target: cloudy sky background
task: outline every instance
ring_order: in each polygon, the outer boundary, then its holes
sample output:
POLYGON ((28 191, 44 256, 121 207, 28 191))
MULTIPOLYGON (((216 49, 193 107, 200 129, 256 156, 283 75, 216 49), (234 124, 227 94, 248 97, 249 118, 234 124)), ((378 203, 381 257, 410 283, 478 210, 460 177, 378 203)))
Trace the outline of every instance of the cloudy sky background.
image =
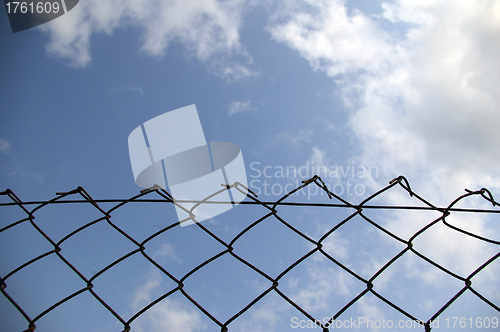
MULTIPOLYGON (((12 35, 5 12, 1 12, 0 57, 0 190, 10 188, 23 200, 51 199, 55 193, 82 186, 95 198, 125 198, 138 194, 129 163, 127 137, 136 126, 165 112, 196 103, 207 141, 229 141, 241 146, 250 181, 257 180, 251 189, 264 191, 263 180, 282 186, 305 178, 256 177, 268 165, 273 174, 281 166, 374 167, 378 170, 371 177, 322 175, 329 185, 359 184, 364 193, 339 195, 355 204, 386 185, 393 178, 404 174, 415 191, 435 205, 446 206, 467 189, 489 188, 495 197, 500 197, 499 155, 500 97, 500 1, 411 1, 228 1, 82 0, 73 10, 58 19, 34 29, 12 35)), ((375 289, 419 318, 427 320, 464 285, 411 255, 406 255, 375 280, 375 289)), ((332 315, 364 289, 363 285, 317 254, 280 282, 285 293, 319 319, 332 315)), ((190 277, 192 292, 225 321, 270 285, 226 256, 205 271, 206 275, 190 277), (220 277, 221 269, 233 283, 220 277)), ((342 227, 325 241, 325 250, 367 278, 404 247, 358 218, 342 227)), ((439 224, 415 241, 415 248, 461 276, 467 275, 499 251, 497 246, 469 238, 439 224)), ((99 288, 126 318, 174 286, 143 260, 131 258, 128 267, 139 266, 133 274, 111 270, 104 274, 99 288)), ((79 280, 49 257, 40 266, 27 268, 7 282, 33 317, 77 288, 79 280), (67 273, 66 282, 38 288, 29 276, 39 276, 40 285, 49 271, 61 278, 67 273), (31 283, 31 294, 21 282, 31 283)), ((243 241, 239 250, 276 276, 311 246, 288 233, 277 222, 268 222, 243 241)), ((151 244, 150 254, 181 275, 222 248, 195 239, 200 236, 195 227, 185 227, 151 244)), ((216 331, 217 327, 182 296, 174 296, 158 304, 133 324, 131 330, 216 331)), ((90 276, 134 247, 103 226, 67 245, 67 251, 90 276)), ((65 330, 72 320, 82 320, 76 331, 120 330, 120 325, 86 293, 58 308, 69 316, 49 314, 37 324, 40 330, 65 330), (89 322, 88 311, 97 318, 89 322)), ((289 331, 291 316, 304 317, 273 293, 228 326, 232 331, 289 331)), ((49 247, 26 228, 2 233, 2 276, 49 247), (28 235, 31 246, 19 244, 28 235)), ((163 207, 136 206, 111 214, 140 239, 164 227, 174 214, 163 207)), ((348 215, 348 211, 281 208, 278 213, 315 239, 348 215)), ((37 218, 58 238, 70 232, 72 226, 98 216, 90 208, 50 207, 37 218), (67 221, 76 208, 86 213, 67 221)), ((417 212, 386 213, 369 211, 367 215, 405 239, 440 214, 417 212)), ((262 209, 239 206, 209 223, 222 236, 232 236, 265 213, 262 209)), ((499 313, 469 293, 442 315, 441 326, 445 317, 500 317, 499 313)), ((462 214, 450 217, 455 224, 491 239, 500 239, 498 220, 489 216, 462 214)), ((364 316, 397 320, 406 318, 369 294, 341 317, 364 316)), ((500 302, 500 262, 495 262, 472 281, 475 288, 498 306, 500 302)), ((24 321, 3 297, 1 318, 12 331, 26 329, 24 321)), ((405 191, 395 188, 376 201, 385 204, 418 204, 405 191)), ((326 201, 326 196, 297 196, 296 201, 326 201)), ((466 204, 485 208, 492 207, 483 200, 470 198, 466 204)), ((19 215, 15 209, 5 209, 6 221, 19 215)), ((280 195, 260 193, 263 200, 276 200, 280 195)))

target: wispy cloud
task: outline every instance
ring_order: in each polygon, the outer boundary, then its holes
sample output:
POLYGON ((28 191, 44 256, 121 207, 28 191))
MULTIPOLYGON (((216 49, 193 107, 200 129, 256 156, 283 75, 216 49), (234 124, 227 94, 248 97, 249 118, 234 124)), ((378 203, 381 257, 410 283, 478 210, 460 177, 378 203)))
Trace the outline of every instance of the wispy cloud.
POLYGON ((48 54, 68 60, 69 65, 79 69, 86 66, 91 62, 91 35, 103 32, 111 36, 116 29, 132 26, 142 30, 140 51, 151 56, 163 57, 172 41, 180 41, 193 57, 206 64, 209 70, 222 77, 233 80, 255 75, 251 67, 252 60, 240 42, 239 30, 241 26, 242 11, 248 5, 247 1, 241 0, 221 1, 215 0, 186 2, 179 0, 166 1, 152 0, 91 0, 80 2, 76 7, 65 15, 39 27, 50 34, 50 41, 46 48, 48 54))
POLYGON ((154 253, 154 257, 161 257, 174 260, 178 263, 182 263, 182 261, 175 253, 174 249, 172 245, 167 243, 164 243, 157 252, 154 253))
POLYGON ((11 151, 12 146, 10 142, 4 139, 0 138, 0 153, 7 153, 11 151))
POLYGON ((133 86, 120 86, 118 87, 111 88, 108 90, 108 94, 121 93, 132 93, 140 95, 141 97, 144 96, 144 92, 142 88, 141 87, 133 86))
POLYGON ((296 148, 300 146, 302 144, 306 142, 312 142, 311 138, 315 135, 314 134, 312 130, 307 130, 301 129, 297 132, 285 132, 277 134, 276 135, 276 142, 284 143, 290 145, 290 147, 296 148))
POLYGON ((243 113, 256 110, 257 109, 253 106, 251 101, 235 101, 230 104, 229 109, 228 116, 231 117, 236 114, 243 113))
POLYGON ((22 171, 20 166, 17 167, 19 168, 15 170, 10 173, 11 175, 12 176, 30 178, 40 183, 43 183, 45 179, 44 176, 38 173, 34 172, 28 172, 22 171))
POLYGON ((39 183, 45 182, 44 176, 36 172, 29 172, 24 170, 24 167, 19 164, 16 159, 15 154, 11 153, 13 148, 11 142, 5 139, 0 138, 0 154, 5 154, 10 161, 10 167, 9 165, 10 170, 5 173, 13 177, 18 177, 29 178, 35 180, 39 183))

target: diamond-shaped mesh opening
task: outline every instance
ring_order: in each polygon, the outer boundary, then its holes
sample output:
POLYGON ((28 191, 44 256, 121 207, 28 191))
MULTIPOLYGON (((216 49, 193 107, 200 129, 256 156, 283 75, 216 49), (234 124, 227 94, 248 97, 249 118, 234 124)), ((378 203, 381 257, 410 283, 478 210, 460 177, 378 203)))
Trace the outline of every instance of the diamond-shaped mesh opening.
POLYGON ((73 262, 74 267, 78 269, 85 277, 90 278, 108 265, 137 248, 134 244, 110 225, 104 219, 82 230, 70 237, 60 244, 64 257, 73 262))
POLYGON ((4 276, 11 272, 18 267, 37 257, 55 249, 30 223, 28 220, 11 227, 0 233, 0 248, 1 252, 8 252, 15 253, 15 255, 0 255, 0 273, 4 276))
POLYGON ((368 280, 380 269, 407 246, 391 237, 387 234, 366 221, 366 220, 358 215, 344 224, 340 227, 323 241, 323 250, 333 258, 360 276, 368 280), (377 247, 372 245, 373 241, 377 243, 377 247))
POLYGON ((256 298, 263 293, 260 288, 255 286, 255 284, 265 285, 268 287, 272 286, 272 283, 246 265, 236 259, 229 254, 225 254, 204 266, 195 272, 186 280, 184 289, 188 295, 203 307, 207 309, 216 318, 223 323, 243 309, 256 298), (214 280, 208 284, 207 280, 214 280), (234 294, 241 294, 241 296, 234 296, 234 294))
POLYGON ((144 307, 163 295, 177 288, 177 283, 164 274, 150 263, 140 252, 133 255, 111 267, 103 273, 96 277, 92 282, 94 286, 93 291, 125 320, 129 319, 136 313, 144 307))
POLYGON ((373 282, 375 291, 395 305, 404 309, 413 316, 421 319, 425 318, 429 318, 450 300, 458 292, 464 287, 465 283, 436 268, 432 265, 413 254, 411 251, 407 251, 403 256, 398 259, 380 274, 373 282))
POLYGON ((200 264, 211 257, 220 253, 227 249, 226 247, 208 234, 202 229, 196 225, 191 225, 186 227, 176 226, 164 232, 153 238, 144 245, 146 249, 145 253, 149 256, 179 280, 186 274, 200 264))
POLYGON ((426 257, 452 272, 463 277, 466 277, 498 252, 498 245, 493 244, 478 240, 465 234, 456 231, 439 222, 430 229, 419 236, 413 241, 415 250, 426 257), (444 237, 448 241, 441 241, 444 237))
POLYGON ((311 250, 311 243, 273 217, 269 217, 254 227, 237 240, 234 245, 234 253, 238 255, 273 278, 275 278, 288 267, 311 250))
POLYGON ((351 274, 330 260, 325 257, 320 252, 316 252, 307 260, 297 266, 283 277, 280 281, 279 289, 295 303, 314 317, 321 320, 325 317, 332 317, 361 292, 366 289, 366 285, 351 274))
POLYGON ((48 308, 74 293, 86 287, 85 282, 76 274, 55 254, 51 254, 25 267, 9 277, 5 282, 7 286, 5 289, 16 302, 32 317, 39 315, 48 308), (31 297, 26 297, 27 293, 31 297))

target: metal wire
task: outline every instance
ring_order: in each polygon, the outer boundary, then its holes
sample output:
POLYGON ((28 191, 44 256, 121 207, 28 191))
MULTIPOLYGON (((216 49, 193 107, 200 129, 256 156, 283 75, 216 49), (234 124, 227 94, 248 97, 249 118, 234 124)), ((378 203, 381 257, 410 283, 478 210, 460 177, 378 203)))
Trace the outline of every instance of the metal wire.
POLYGON ((268 212, 247 227, 228 242, 224 241, 200 223, 196 222, 197 226, 213 239, 226 248, 195 267, 179 279, 175 277, 145 252, 145 247, 148 242, 188 220, 197 221, 193 212, 200 204, 231 204, 231 202, 207 201, 212 197, 232 187, 244 194, 248 192, 247 188, 238 183, 223 188, 201 201, 191 202, 196 204, 188 211, 180 204, 185 201, 175 201, 168 192, 158 187, 154 187, 128 199, 114 199, 94 200, 81 186, 69 192, 56 193, 57 197, 47 201, 24 202, 8 189, 0 194, 9 197, 11 202, 1 203, 0 206, 18 206, 27 216, 2 228, 0 233, 19 225, 29 223, 54 248, 26 262, 0 278, 0 291, 21 314, 26 319, 28 327, 25 331, 35 331, 38 320, 69 300, 87 291, 123 325, 123 332, 131 330, 131 323, 161 301, 176 293, 180 293, 194 305, 224 332, 229 330, 230 324, 270 293, 274 292, 325 331, 329 331, 329 326, 349 308, 365 295, 370 293, 408 318, 422 325, 425 331, 431 331, 432 324, 443 312, 447 308, 463 294, 468 291, 500 313, 500 308, 472 287, 472 279, 489 265, 500 257, 500 252, 490 258, 466 277, 454 273, 417 251, 413 246, 414 240, 438 223, 442 223, 451 229, 481 241, 500 246, 500 240, 487 238, 462 229, 449 223, 446 219, 452 212, 499 213, 498 206, 491 193, 485 188, 475 191, 468 190, 446 207, 436 207, 412 191, 406 178, 401 176, 392 180, 389 185, 370 196, 358 204, 352 204, 330 191, 319 176, 314 176, 276 201, 272 202, 260 201, 256 195, 248 195, 250 200, 239 204, 259 205, 265 208, 268 212), (387 299, 374 289, 374 281, 385 270, 403 256, 410 252, 454 278, 463 282, 464 286, 443 306, 426 321, 418 319, 404 309, 387 299), (282 292, 279 287, 280 280, 294 268, 318 251, 332 262, 366 285, 365 289, 347 303, 326 322, 318 320, 282 292), (232 256, 268 280, 272 285, 225 322, 220 321, 190 295, 184 288, 185 280, 224 255, 232 256), (178 286, 154 300, 127 320, 121 316, 93 290, 93 281, 120 262, 138 253, 142 254, 147 260, 178 286), (367 280, 336 259, 323 249, 323 241, 340 227, 352 220, 355 216, 359 216, 378 229, 406 246, 367 280), (55 255, 75 273, 86 285, 49 307, 35 317, 29 316, 8 291, 8 279, 26 267, 49 255, 55 255), (235 253, 233 247, 248 231, 269 218, 274 218, 309 242, 316 246, 294 262, 274 278, 235 253), (90 278, 86 278, 62 253, 61 244, 85 229, 100 223, 107 223, 137 248, 119 258, 96 273, 90 278), (145 202, 164 203, 173 204, 189 213, 190 217, 167 226, 139 242, 111 221, 111 213, 127 204, 145 202), (37 211, 49 205, 83 203, 92 205, 102 216, 74 230, 57 242, 50 238, 35 221, 35 215, 37 211), (317 242, 279 216, 277 208, 281 206, 297 206, 353 209, 352 213, 326 232, 317 242), (406 240, 401 238, 372 220, 362 212, 366 209, 382 209, 429 210, 441 212, 441 216, 427 224, 406 240), (366 204, 397 185, 401 187, 425 206, 387 206, 366 204), (339 203, 321 203, 285 202, 289 197, 310 185, 315 185, 324 190, 331 199, 335 198, 339 203), (460 201, 469 196, 479 196, 492 204, 494 209, 470 209, 453 207, 460 201), (100 207, 99 203, 118 203, 107 211, 100 207), (160 199, 143 198, 156 193, 160 199), (80 199, 67 199, 78 195, 80 199), (27 207, 35 205, 32 209, 27 207))

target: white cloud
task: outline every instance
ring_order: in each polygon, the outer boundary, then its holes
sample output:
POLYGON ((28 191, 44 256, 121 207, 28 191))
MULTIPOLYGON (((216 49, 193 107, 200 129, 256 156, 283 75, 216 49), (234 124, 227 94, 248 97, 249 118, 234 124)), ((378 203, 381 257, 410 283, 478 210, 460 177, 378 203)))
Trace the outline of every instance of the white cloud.
MULTIPOLYGON (((336 80, 342 92, 346 107, 350 114, 349 125, 356 140, 364 149, 357 159, 362 165, 379 165, 380 177, 371 183, 378 190, 394 177, 404 173, 418 194, 436 204, 447 205, 466 188, 477 189, 487 187, 500 194, 500 130, 500 27, 500 0, 479 0, 463 1, 429 0, 425 1, 399 0, 384 3, 382 14, 378 16, 368 16, 359 11, 349 14, 344 1, 315 1, 289 2, 282 9, 279 16, 268 28, 274 39, 287 45, 308 60, 313 69, 323 71, 336 80)), ((474 238, 464 246, 453 245, 450 239, 438 231, 424 241, 435 251, 435 258, 446 264, 454 264, 462 274, 476 267, 478 262, 484 259, 482 254, 490 253, 474 238)), ((409 227, 422 223, 416 218, 395 220, 409 227)), ((477 231, 486 232, 491 230, 477 220, 477 231)), ((397 196, 389 192, 385 198, 392 203, 397 196)), ((421 271, 422 278, 431 278, 421 271)), ((316 159, 323 157, 317 152, 316 159)))
POLYGON ((395 50, 389 43, 389 34, 378 28, 377 24, 360 12, 356 12, 353 16, 349 16, 344 5, 345 1, 338 0, 332 1, 318 1, 306 0, 302 6, 291 6, 282 12, 282 19, 285 23, 277 24, 269 28, 273 38, 279 42, 283 42, 306 58, 314 69, 326 71, 331 76, 364 70, 375 72, 388 65, 383 61, 388 57, 392 57, 395 50))
POLYGON ((211 0, 184 1, 178 0, 161 1, 157 0, 90 0, 80 2, 75 8, 63 16, 39 27, 44 31, 49 32, 51 39, 46 48, 49 54, 66 59, 71 66, 78 68, 87 66, 91 60, 91 36, 96 33, 105 33, 111 36, 116 29, 131 26, 138 28, 143 31, 140 50, 151 56, 163 57, 172 42, 179 42, 188 50, 191 55, 207 65, 209 69, 217 75, 230 79, 235 79, 256 75, 250 67, 252 60, 240 43, 239 29, 241 25, 241 14, 244 6, 248 5, 245 0, 231 0, 227 1, 211 0))
POLYGON ((251 105, 251 101, 235 101, 237 102, 232 102, 229 107, 228 117, 229 116, 230 117, 236 114, 243 113, 250 111, 252 111, 256 109, 255 107, 251 105))
POLYGON ((376 19, 356 11, 350 16, 342 1, 307 1, 309 9, 291 7, 283 21, 269 28, 274 38, 289 45, 309 61, 313 68, 322 70, 336 79, 342 89, 346 105, 352 107, 351 128, 364 147, 363 163, 371 164, 375 161, 391 176, 403 173, 411 179, 426 177, 441 187, 451 186, 454 193, 465 185, 482 182, 491 186, 500 187, 498 167, 500 143, 498 129, 500 122, 500 62, 497 58, 500 48, 500 27, 499 1, 471 1, 458 3, 447 1, 431 1, 419 2, 403 0, 384 5, 383 17, 376 19), (380 20, 386 24, 401 23, 408 29, 402 36, 384 30, 380 20))
POLYGON ((0 153, 7 153, 11 150, 12 146, 10 142, 6 140, 0 138, 0 153))

